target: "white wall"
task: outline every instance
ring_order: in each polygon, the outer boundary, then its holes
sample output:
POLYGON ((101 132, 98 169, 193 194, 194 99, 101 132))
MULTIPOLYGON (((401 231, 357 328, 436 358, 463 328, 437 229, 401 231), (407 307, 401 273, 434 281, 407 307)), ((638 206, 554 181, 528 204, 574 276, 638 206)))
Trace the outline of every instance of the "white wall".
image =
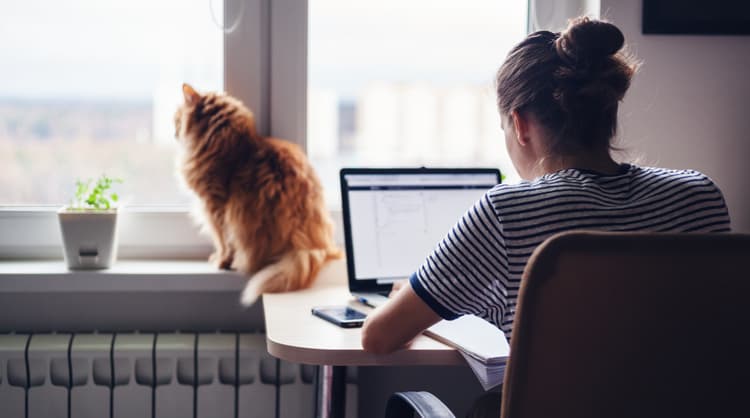
POLYGON ((622 30, 631 49, 643 63, 620 110, 620 137, 630 159, 641 157, 636 161, 643 165, 655 165, 673 168, 694 168, 710 176, 723 191, 729 207, 733 231, 738 232, 750 232, 750 154, 750 36, 718 36, 642 35, 641 30, 641 12, 642 0, 601 0, 601 15, 616 24, 622 30))

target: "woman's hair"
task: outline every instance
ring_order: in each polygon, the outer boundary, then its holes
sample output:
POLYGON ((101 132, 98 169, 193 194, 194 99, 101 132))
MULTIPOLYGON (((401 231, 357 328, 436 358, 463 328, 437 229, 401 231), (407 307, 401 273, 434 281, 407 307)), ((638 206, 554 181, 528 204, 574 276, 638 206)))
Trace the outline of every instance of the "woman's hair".
POLYGON ((624 36, 616 26, 607 22, 580 17, 571 21, 567 29, 561 33, 542 31, 533 33, 512 49, 497 74, 496 82, 498 107, 502 115, 507 115, 514 111, 524 114, 532 114, 548 133, 551 142, 549 146, 553 153, 562 153, 583 149, 590 150, 610 147, 610 139, 616 134, 618 102, 622 100, 638 64, 623 52, 624 36))

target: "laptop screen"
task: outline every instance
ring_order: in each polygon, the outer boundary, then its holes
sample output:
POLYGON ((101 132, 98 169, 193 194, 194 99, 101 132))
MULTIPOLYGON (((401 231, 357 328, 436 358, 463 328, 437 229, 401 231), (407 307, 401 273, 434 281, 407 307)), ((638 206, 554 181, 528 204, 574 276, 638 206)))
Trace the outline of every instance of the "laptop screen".
POLYGON ((344 169, 341 174, 345 232, 349 267, 350 283, 367 281, 377 285, 387 285, 393 281, 406 278, 416 270, 425 258, 468 209, 489 189, 499 182, 499 171, 490 169, 470 170, 441 170, 437 169, 405 170, 390 169, 376 170, 364 170, 344 169))

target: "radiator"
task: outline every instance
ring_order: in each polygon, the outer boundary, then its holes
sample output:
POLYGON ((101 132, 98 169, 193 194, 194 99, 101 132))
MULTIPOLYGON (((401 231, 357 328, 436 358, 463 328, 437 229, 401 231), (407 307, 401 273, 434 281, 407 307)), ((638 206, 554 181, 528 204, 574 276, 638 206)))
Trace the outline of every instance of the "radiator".
MULTIPOLYGON (((317 368, 278 360, 267 354, 264 333, 53 333, 49 334, 0 334, 0 418, 245 418, 256 417, 311 418, 316 415, 315 388, 317 368)), ((350 368, 347 389, 347 418, 357 417, 356 369, 350 368)))

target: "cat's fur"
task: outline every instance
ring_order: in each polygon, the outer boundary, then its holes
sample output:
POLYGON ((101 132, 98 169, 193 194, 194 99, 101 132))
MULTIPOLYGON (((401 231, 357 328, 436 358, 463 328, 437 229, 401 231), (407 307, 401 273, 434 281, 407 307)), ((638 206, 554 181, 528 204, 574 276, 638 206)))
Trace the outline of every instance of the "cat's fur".
POLYGON ((176 135, 182 147, 178 168, 188 187, 194 191, 202 203, 203 221, 214 241, 215 251, 209 259, 222 269, 232 268, 251 276, 240 300, 244 305, 252 305, 261 293, 289 291, 309 287, 325 261, 341 257, 342 253, 333 242, 332 225, 324 203, 322 188, 313 169, 298 146, 282 139, 260 137, 256 131, 253 113, 238 100, 221 93, 199 93, 189 85, 183 84, 184 101, 175 114, 176 135))

